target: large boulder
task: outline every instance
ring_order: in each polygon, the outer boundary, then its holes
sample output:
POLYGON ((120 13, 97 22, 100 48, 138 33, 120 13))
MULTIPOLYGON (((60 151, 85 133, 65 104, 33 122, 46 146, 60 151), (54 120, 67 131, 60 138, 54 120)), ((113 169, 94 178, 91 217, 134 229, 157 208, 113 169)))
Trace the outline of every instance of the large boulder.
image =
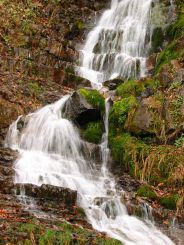
POLYGON ((82 127, 83 126, 92 121, 96 121, 101 119, 101 114, 99 109, 94 107, 90 104, 87 101, 80 93, 79 91, 75 92, 74 92, 66 103, 64 109, 64 113, 65 117, 71 120, 78 125, 82 127))

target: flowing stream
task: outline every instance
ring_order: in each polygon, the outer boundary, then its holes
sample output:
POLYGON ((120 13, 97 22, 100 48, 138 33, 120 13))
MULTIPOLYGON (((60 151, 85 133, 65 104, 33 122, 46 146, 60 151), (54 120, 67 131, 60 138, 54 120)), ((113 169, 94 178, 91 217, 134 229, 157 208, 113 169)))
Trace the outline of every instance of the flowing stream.
POLYGON ((48 184, 65 187, 78 191, 78 204, 85 209, 88 220, 93 226, 97 230, 105 232, 110 236, 118 239, 127 245, 173 245, 174 243, 151 224, 147 224, 135 217, 128 215, 125 205, 121 202, 121 195, 115 190, 115 181, 108 171, 107 165, 109 152, 108 145, 108 125, 109 101, 106 99, 106 112, 104 120, 105 128, 105 132, 102 138, 101 148, 102 158, 102 165, 101 170, 97 169, 96 165, 86 159, 82 153, 83 142, 80 137, 77 128, 68 120, 63 118, 62 111, 66 101, 68 100, 69 96, 64 96, 62 99, 55 103, 44 107, 34 113, 27 116, 27 122, 24 129, 21 132, 17 129, 20 122, 20 117, 11 125, 6 140, 6 145, 19 150, 20 156, 15 165, 15 183, 31 183, 39 186, 43 184, 48 184))
MULTIPOLYGON (((88 219, 95 229, 106 233, 110 236, 119 240, 126 245, 172 245, 174 244, 168 237, 163 234, 150 222, 149 224, 135 217, 128 215, 126 208, 121 199, 121 193, 116 191, 114 178, 110 173, 107 166, 109 156, 108 141, 108 120, 110 105, 108 98, 106 101, 106 109, 104 118, 105 132, 102 138, 102 142, 100 146, 102 162, 100 171, 92 160, 87 159, 83 153, 84 143, 80 137, 78 130, 71 121, 64 118, 63 111, 66 102, 70 97, 69 95, 62 98, 54 104, 48 105, 26 117, 26 122, 22 131, 18 130, 21 116, 10 127, 6 139, 6 146, 19 150, 20 154, 19 158, 15 163, 15 183, 29 183, 37 185, 47 184, 69 188, 78 192, 78 204, 84 209, 88 219)), ((96 87, 100 87, 105 80, 120 76, 127 78, 141 76, 145 75, 145 63, 147 50, 149 49, 149 20, 152 0, 112 0, 111 9, 105 11, 97 26, 89 35, 86 44, 81 52, 83 56, 82 61, 82 65, 78 70, 82 77, 88 78, 96 87)))
POLYGON ((125 79, 145 76, 146 72, 145 65, 146 67, 146 57, 151 44, 151 29, 150 18, 151 14, 152 0, 112 0, 110 9, 104 12, 98 24, 88 35, 86 43, 80 52, 82 61, 81 67, 77 68, 78 74, 83 77, 91 81, 93 86, 98 88, 101 87, 103 82, 120 76, 125 79))

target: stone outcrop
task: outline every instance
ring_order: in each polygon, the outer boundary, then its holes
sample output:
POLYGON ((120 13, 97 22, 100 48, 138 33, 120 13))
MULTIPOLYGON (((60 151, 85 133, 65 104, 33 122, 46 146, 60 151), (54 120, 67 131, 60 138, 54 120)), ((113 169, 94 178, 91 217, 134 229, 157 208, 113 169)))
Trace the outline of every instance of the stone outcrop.
POLYGON ((16 194, 19 195, 24 194, 25 196, 32 197, 36 199, 40 199, 44 202, 50 202, 48 201, 56 202, 55 204, 55 206, 57 202, 59 202, 68 207, 68 208, 76 205, 77 193, 76 191, 73 191, 67 188, 53 186, 51 185, 46 185, 44 184, 40 186, 36 186, 31 184, 26 184, 22 185, 20 184, 16 184, 15 187, 16 194))
POLYGON ((85 126, 88 122, 100 120, 101 118, 100 110, 99 110, 88 103, 84 97, 79 93, 81 92, 74 92, 66 103, 64 109, 64 113, 65 117, 71 120, 75 123, 80 126, 85 126))

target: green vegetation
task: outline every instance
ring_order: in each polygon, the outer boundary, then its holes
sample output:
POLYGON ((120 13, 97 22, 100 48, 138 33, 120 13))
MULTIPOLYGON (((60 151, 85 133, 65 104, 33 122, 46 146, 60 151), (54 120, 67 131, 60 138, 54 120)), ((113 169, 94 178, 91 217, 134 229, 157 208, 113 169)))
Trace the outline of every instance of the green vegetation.
POLYGON ((110 140, 110 144, 112 152, 113 159, 114 159, 116 163, 121 164, 121 165, 124 170, 128 170, 130 174, 137 177, 138 173, 137 171, 138 171, 139 166, 137 165, 138 161, 142 154, 147 154, 145 153, 149 151, 149 147, 143 142, 132 136, 128 133, 122 133, 122 134, 115 136, 111 136, 109 140, 110 140))
POLYGON ((172 117, 173 123, 175 127, 180 126, 181 122, 182 124, 183 119, 181 115, 182 114, 181 111, 183 103, 183 96, 178 95, 177 97, 170 102, 170 106, 169 109, 172 117))
POLYGON ((168 209, 170 209, 175 210, 176 208, 177 201, 179 200, 179 195, 175 194, 171 195, 171 193, 169 196, 165 196, 160 199, 160 202, 162 206, 168 209))
POLYGON ((183 134, 178 138, 176 139, 174 145, 179 148, 180 146, 181 148, 184 144, 184 134, 183 134))
POLYGON ((93 244, 102 245, 121 245, 122 243, 114 239, 107 238, 98 234, 91 230, 80 228, 76 225, 72 225, 68 223, 59 223, 51 224, 46 227, 42 224, 38 222, 34 223, 27 223, 23 224, 21 223, 17 223, 9 227, 9 232, 15 232, 15 234, 20 233, 24 233, 24 238, 20 239, 14 236, 11 242, 22 245, 29 245, 33 244, 46 245, 57 245, 55 244, 72 245, 76 244, 79 245, 93 244))
POLYGON ((84 30, 86 27, 84 22, 80 20, 79 19, 76 23, 76 28, 77 26, 78 30, 84 30))
POLYGON ((183 4, 179 5, 179 2, 178 5, 178 14, 177 19, 172 25, 168 27, 167 31, 167 35, 169 36, 171 40, 176 39, 184 35, 184 8, 183 4))
POLYGON ((134 96, 138 94, 143 91, 144 87, 142 83, 140 81, 140 83, 134 80, 131 80, 127 81, 118 86, 117 90, 116 91, 117 95, 121 96, 123 98, 131 96, 131 95, 134 96))
POLYGON ((90 90, 84 89, 80 89, 80 94, 85 97, 85 98, 89 104, 90 104, 96 108, 102 111, 104 111, 105 107, 105 102, 103 96, 96 90, 90 90))
POLYGON ((146 185, 147 186, 141 186, 137 191, 137 195, 142 197, 146 197, 152 200, 154 200, 158 197, 157 196, 155 192, 150 186, 146 185))
POLYGON ((160 85, 160 81, 156 79, 151 79, 150 78, 140 81, 133 80, 129 80, 119 85, 116 90, 116 94, 121 97, 124 98, 128 97, 133 96, 137 97, 141 95, 141 93, 145 91, 148 88, 154 90, 152 91, 156 91, 159 87, 160 85))
POLYGON ((137 107, 138 105, 137 99, 133 96, 131 96, 126 98, 125 98, 120 101, 114 103, 113 107, 111 108, 109 118, 110 134, 114 133, 123 132, 124 130, 125 121, 126 121, 128 114, 130 110, 137 107))
POLYGON ((174 41, 166 47, 159 55, 156 65, 155 70, 155 71, 157 75, 160 71, 163 65, 166 64, 170 63, 170 61, 179 57, 180 55, 177 49, 177 41, 174 41))
POLYGON ((102 137, 103 131, 103 126, 101 122, 92 122, 88 124, 86 129, 85 130, 83 134, 83 137, 86 141, 97 144, 100 143, 102 137))
POLYGON ((40 96, 43 92, 43 88, 36 82, 32 81, 28 81, 28 86, 32 94, 37 97, 38 96, 40 96))

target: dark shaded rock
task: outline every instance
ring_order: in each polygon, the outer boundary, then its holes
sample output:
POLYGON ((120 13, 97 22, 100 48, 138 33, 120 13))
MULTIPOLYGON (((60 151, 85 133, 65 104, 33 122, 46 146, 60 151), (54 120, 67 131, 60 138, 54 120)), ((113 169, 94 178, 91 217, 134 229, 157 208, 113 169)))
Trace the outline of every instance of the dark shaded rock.
POLYGON ((119 178, 117 182, 118 186, 122 188, 125 192, 126 191, 130 192, 135 191, 140 187, 140 185, 139 181, 136 180, 131 177, 127 174, 125 174, 119 178))
POLYGON ((64 112, 65 117, 71 120, 78 125, 82 127, 83 126, 87 124, 88 122, 100 120, 101 119, 101 115, 100 110, 92 107, 79 92, 74 92, 66 103, 65 105, 64 112))
POLYGON ((123 83, 124 81, 121 79, 118 78, 116 79, 109 80, 104 82, 104 86, 108 87, 110 91, 111 90, 115 90, 119 84, 123 83))
POLYGON ((76 203, 77 196, 77 192, 69 189, 68 188, 58 187, 50 185, 46 185, 44 184, 40 186, 41 187, 35 185, 29 184, 22 185, 18 184, 15 185, 15 186, 17 190, 17 194, 20 195, 22 190, 26 196, 34 197, 35 198, 53 201, 60 201, 68 206, 74 206, 76 203))

